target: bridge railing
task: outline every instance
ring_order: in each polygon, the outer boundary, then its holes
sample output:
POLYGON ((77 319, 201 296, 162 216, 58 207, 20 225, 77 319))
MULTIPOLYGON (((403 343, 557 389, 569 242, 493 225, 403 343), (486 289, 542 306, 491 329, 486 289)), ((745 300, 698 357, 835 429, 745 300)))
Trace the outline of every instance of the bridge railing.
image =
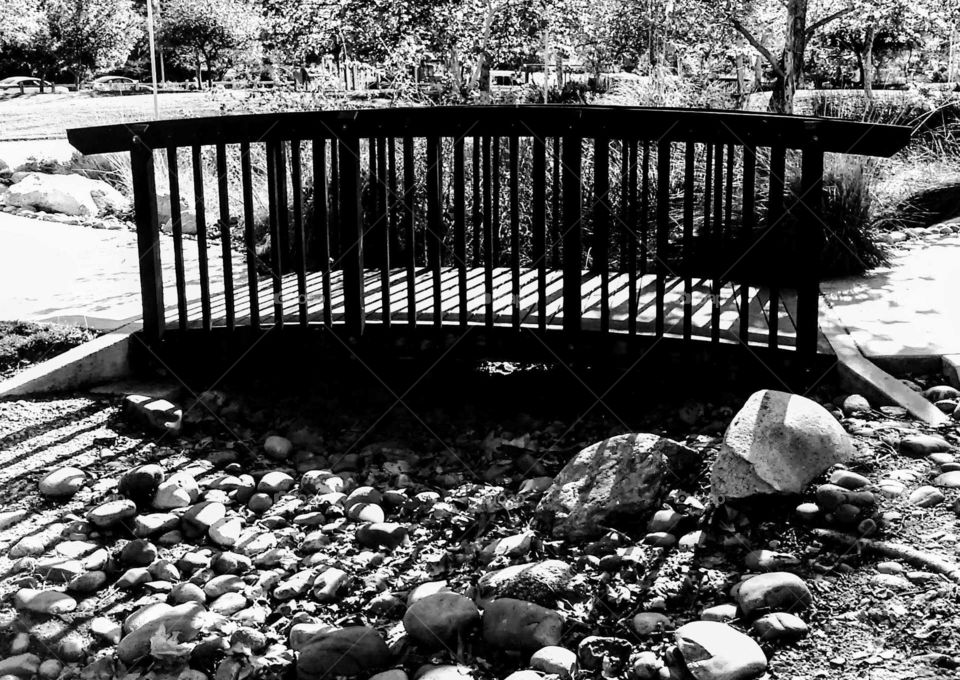
POLYGON ((83 153, 129 152, 131 160, 146 337, 159 341, 167 325, 160 241, 162 221, 173 234, 177 324, 181 329, 295 324, 341 326, 354 338, 370 323, 464 329, 475 325, 559 331, 572 337, 587 330, 757 344, 814 355, 817 341, 818 252, 826 235, 821 217, 825 153, 889 156, 908 143, 906 128, 830 120, 735 112, 599 107, 525 106, 521 107, 448 107, 283 113, 162 121, 69 130, 70 142, 83 153), (185 270, 185 234, 196 227, 197 259, 195 275, 185 270), (750 329, 757 314, 766 316, 764 338, 750 329), (785 343, 781 319, 789 319, 796 335, 785 343), (193 291, 199 293, 199 308, 192 307, 193 291))

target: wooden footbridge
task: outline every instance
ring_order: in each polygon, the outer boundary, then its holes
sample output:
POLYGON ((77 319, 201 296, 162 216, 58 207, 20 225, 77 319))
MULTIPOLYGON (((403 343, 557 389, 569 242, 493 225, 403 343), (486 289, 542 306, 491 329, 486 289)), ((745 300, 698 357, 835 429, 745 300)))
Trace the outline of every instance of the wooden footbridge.
POLYGON ((145 340, 159 349, 170 335, 266 333, 281 329, 333 332, 347 345, 427 337, 447 346, 467 336, 505 356, 524 337, 533 336, 549 347, 630 348, 633 341, 702 347, 733 345, 805 362, 816 356, 818 343, 818 253, 829 234, 821 219, 825 154, 892 155, 909 141, 906 128, 810 118, 735 112, 599 107, 523 106, 519 107, 447 107, 284 113, 150 122, 69 130, 69 141, 82 153, 129 152, 131 161, 140 258, 145 340), (163 281, 159 244, 162 228, 173 234, 176 281, 163 281), (184 267, 183 248, 199 249, 196 270, 184 267), (164 299, 165 283, 177 299, 164 299))

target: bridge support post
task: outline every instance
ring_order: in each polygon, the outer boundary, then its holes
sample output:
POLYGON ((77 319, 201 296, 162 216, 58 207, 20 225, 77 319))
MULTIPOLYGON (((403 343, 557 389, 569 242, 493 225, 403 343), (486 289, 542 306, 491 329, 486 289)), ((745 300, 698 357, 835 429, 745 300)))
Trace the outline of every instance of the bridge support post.
POLYGON ((162 277, 153 152, 138 136, 134 136, 131 151, 132 186, 134 195, 134 208, 137 233, 138 252, 143 314, 143 334, 148 344, 155 344, 161 341, 165 326, 162 277))
POLYGON ((807 264, 803 269, 797 292, 797 350, 800 360, 804 365, 812 366, 816 357, 818 333, 819 275, 819 259, 823 241, 822 203, 824 161, 824 151, 818 147, 806 147, 802 153, 801 186, 800 202, 803 207, 802 242, 802 256, 807 264))
POLYGON ((363 255, 363 225, 361 201, 360 152, 359 137, 344 137, 339 140, 340 180, 340 240, 342 263, 346 329, 349 337, 358 339, 364 330, 365 313, 364 304, 363 255))

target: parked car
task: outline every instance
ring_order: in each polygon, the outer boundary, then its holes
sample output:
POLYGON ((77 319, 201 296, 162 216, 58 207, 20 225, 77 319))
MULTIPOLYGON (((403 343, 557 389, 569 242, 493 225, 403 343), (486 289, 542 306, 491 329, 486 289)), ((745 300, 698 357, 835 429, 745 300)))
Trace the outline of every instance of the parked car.
POLYGON ((129 77, 113 75, 108 75, 95 78, 88 85, 96 92, 143 92, 150 91, 150 85, 141 83, 129 77))
POLYGON ((38 78, 26 76, 12 76, 0 80, 0 92, 5 94, 24 93, 39 93, 42 83, 44 92, 67 92, 66 88, 61 86, 59 87, 47 81, 38 78))

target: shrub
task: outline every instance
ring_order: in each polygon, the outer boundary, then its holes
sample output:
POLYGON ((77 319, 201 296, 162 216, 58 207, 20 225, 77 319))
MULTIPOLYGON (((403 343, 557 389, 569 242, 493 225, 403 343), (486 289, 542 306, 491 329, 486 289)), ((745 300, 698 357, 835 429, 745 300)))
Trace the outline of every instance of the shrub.
POLYGON ((18 321, 0 323, 0 374, 8 373, 22 365, 44 360, 97 337, 98 333, 89 329, 73 326, 54 324, 46 324, 18 321))

